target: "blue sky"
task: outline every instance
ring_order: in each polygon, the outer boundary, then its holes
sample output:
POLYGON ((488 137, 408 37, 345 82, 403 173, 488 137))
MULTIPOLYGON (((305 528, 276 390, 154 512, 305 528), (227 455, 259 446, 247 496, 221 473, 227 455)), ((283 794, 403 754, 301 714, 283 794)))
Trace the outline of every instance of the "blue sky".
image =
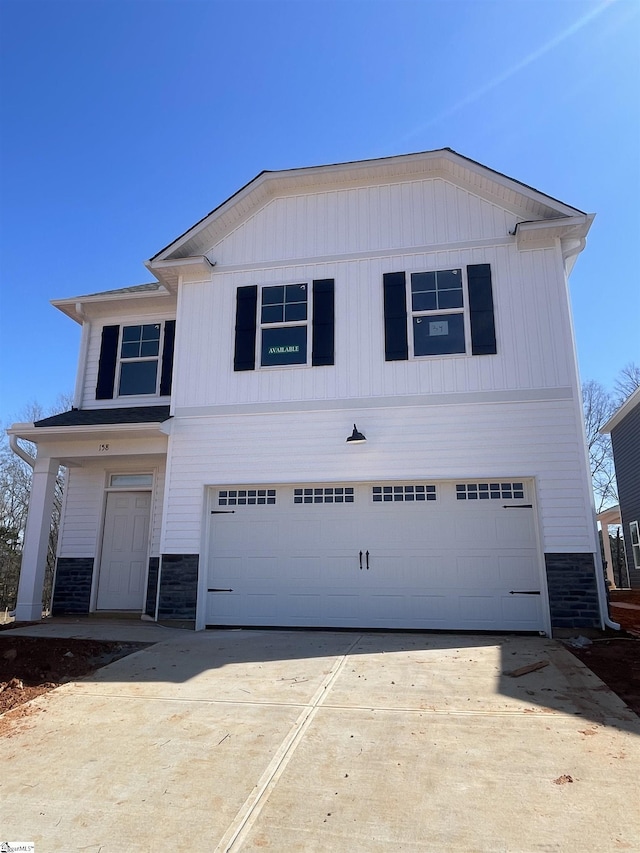
POLYGON ((441 0, 237 1, 195 0, 44 0, 0 0, 1 255, 0 260, 0 423, 12 422, 31 400, 50 407, 59 393, 73 391, 80 328, 49 305, 49 300, 150 281, 142 263, 264 169, 280 169, 392 155, 448 147, 596 216, 587 247, 570 278, 581 377, 611 385, 620 367, 640 358, 640 290, 636 256, 640 241, 640 4, 633 0, 441 0))

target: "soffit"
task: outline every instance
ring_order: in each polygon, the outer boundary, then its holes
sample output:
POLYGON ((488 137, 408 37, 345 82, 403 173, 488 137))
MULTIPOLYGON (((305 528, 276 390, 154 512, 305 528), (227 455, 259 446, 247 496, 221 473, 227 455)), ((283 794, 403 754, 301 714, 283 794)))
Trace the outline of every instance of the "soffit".
POLYGON ((582 212, 521 183, 466 158, 448 149, 374 160, 282 171, 262 173, 146 263, 152 272, 156 263, 173 259, 201 256, 259 208, 275 197, 325 191, 376 184, 437 177, 446 179, 507 209, 524 219, 552 219, 583 214, 582 212))

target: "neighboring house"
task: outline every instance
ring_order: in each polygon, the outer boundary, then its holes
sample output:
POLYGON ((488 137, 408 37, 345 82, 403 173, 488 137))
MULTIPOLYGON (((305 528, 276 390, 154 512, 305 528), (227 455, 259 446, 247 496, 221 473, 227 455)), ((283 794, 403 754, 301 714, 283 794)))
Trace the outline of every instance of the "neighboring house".
POLYGON ((600 626, 608 619, 584 438, 567 281, 593 217, 447 149, 418 154, 261 174, 146 263, 156 283, 52 302, 83 328, 74 410, 9 431, 38 445, 17 614, 20 619, 39 618, 53 478, 59 464, 67 466, 68 477, 59 544, 52 612, 136 611, 158 619, 193 619, 198 629, 209 625, 350 627, 552 632, 552 628, 600 626))
POLYGON ((629 396, 599 432, 611 435, 618 491, 620 512, 630 588, 640 588, 640 387, 629 396))

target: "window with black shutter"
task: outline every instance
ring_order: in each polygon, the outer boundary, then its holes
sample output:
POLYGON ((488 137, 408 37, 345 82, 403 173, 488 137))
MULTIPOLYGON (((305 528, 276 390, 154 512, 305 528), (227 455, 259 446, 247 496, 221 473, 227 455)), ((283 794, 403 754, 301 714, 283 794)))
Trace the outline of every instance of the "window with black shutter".
POLYGON ((464 268, 425 271, 388 273, 383 276, 385 335, 385 361, 407 360, 410 356, 418 358, 462 354, 489 355, 497 352, 490 264, 479 264, 466 266, 466 277, 464 268))
POLYGON ((301 283, 241 287, 237 289, 234 367, 235 371, 255 370, 257 360, 259 367, 305 366, 310 363, 314 366, 334 365, 334 279, 313 280, 311 289, 306 281, 301 283))
POLYGON ((96 391, 96 399, 101 400, 137 396, 169 396, 171 392, 175 329, 175 320, 161 322, 105 326, 102 331, 96 391))

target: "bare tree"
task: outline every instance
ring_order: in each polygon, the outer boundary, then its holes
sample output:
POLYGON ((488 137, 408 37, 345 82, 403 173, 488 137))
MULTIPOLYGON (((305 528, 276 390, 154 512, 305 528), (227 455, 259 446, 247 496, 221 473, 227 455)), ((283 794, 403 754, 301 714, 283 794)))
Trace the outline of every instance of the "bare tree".
POLYGON ((640 366, 632 362, 628 362, 620 371, 614 383, 614 389, 617 399, 618 405, 622 404, 640 385, 640 366))
POLYGON ((601 435, 599 431, 616 409, 616 404, 612 394, 606 390, 602 384, 593 379, 583 383, 582 390, 584 419, 594 495, 598 512, 607 506, 617 503, 617 492, 610 435, 601 435))

